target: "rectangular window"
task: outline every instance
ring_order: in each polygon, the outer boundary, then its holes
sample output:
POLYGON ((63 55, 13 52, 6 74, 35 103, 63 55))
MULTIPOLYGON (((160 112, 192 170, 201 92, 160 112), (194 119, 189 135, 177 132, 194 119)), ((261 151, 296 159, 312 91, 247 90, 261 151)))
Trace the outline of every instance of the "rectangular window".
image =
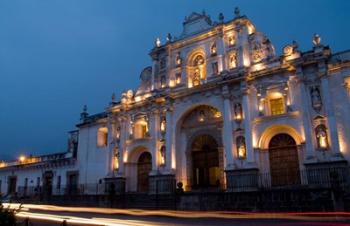
POLYGON ((274 99, 270 99, 270 107, 271 115, 275 115, 284 114, 285 112, 284 103, 283 98, 276 98, 274 99))
POLYGON ((61 187, 61 176, 58 176, 57 179, 57 184, 56 188, 59 190, 61 187))
POLYGON ((103 147, 107 146, 108 142, 108 128, 106 127, 102 127, 98 129, 97 136, 97 146, 99 147, 103 147))
POLYGON ((213 74, 217 75, 218 73, 218 64, 219 63, 216 62, 212 63, 212 66, 213 74))

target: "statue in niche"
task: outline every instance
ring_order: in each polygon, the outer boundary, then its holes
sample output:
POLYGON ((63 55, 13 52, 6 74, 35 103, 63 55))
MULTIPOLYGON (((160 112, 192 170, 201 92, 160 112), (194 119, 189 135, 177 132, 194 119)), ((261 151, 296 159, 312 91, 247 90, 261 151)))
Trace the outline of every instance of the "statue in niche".
POLYGON ((325 126, 321 124, 322 125, 317 126, 315 130, 316 134, 316 136, 318 148, 323 149, 327 149, 328 147, 328 140, 326 128, 325 126))
POLYGON ((246 149, 245 138, 243 136, 239 136, 239 138, 238 136, 236 140, 237 150, 238 158, 241 159, 245 159, 246 157, 246 149))
POLYGON ((160 150, 161 160, 161 164, 163 167, 166 163, 166 149, 165 145, 162 145, 160 150))
POLYGON ((321 110, 322 106, 322 102, 319 88, 316 86, 314 87, 312 87, 310 91, 312 104, 313 109, 318 112, 321 110))
POLYGON ((194 73, 193 76, 192 80, 193 86, 196 86, 200 84, 200 72, 198 68, 196 68, 194 73))
POLYGON ((242 120, 242 107, 240 103, 236 103, 234 106, 234 108, 235 120, 238 121, 242 120))
POLYGON ((120 136, 121 130, 119 126, 116 128, 116 139, 118 143, 120 140, 120 136))
POLYGON ((176 64, 177 66, 181 65, 182 61, 180 54, 181 53, 177 53, 176 58, 175 62, 176 60, 176 64))
POLYGON ((236 52, 234 52, 230 54, 229 63, 229 65, 231 69, 236 67, 237 63, 237 56, 236 52))

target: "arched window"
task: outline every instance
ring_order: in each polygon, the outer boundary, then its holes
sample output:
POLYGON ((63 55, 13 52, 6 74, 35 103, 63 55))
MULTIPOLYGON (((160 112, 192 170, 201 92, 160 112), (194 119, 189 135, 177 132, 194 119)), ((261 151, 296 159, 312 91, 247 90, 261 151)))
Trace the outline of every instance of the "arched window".
POLYGON ((196 86, 202 84, 200 83, 206 79, 206 64, 205 57, 201 54, 197 54, 192 57, 191 56, 189 60, 188 73, 188 86, 191 87, 196 86))
POLYGON ((97 136, 97 146, 99 147, 103 147, 107 146, 108 142, 108 128, 106 127, 102 127, 98 129, 97 136))

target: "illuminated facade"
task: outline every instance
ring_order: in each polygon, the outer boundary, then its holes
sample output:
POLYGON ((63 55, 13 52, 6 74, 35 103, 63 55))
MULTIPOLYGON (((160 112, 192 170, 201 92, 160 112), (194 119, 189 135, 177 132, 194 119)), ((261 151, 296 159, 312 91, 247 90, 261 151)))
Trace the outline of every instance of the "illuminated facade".
POLYGON ((94 193, 88 189, 90 184, 111 185, 119 192, 172 192, 176 183, 181 182, 185 191, 208 190, 220 190, 233 191, 245 188, 252 189, 266 187, 317 184, 330 173, 326 169, 341 169, 347 167, 350 157, 350 51, 332 54, 330 48, 321 44, 321 39, 317 34, 313 38, 313 49, 302 53, 295 42, 284 47, 282 56, 276 55, 273 45, 263 33, 258 32, 250 20, 236 9, 234 19, 226 22, 221 13, 217 22, 213 22, 207 14, 193 13, 184 20, 182 34, 176 38, 169 35, 164 45, 158 38, 150 54, 153 66, 145 68, 140 75, 141 84, 136 91, 130 90, 122 94, 120 101, 114 97, 104 113, 89 116, 86 109, 81 115, 81 121, 77 126, 79 130, 79 140, 74 170, 78 173, 77 184, 85 185, 84 193, 94 193), (318 176, 310 177, 316 172, 318 176))

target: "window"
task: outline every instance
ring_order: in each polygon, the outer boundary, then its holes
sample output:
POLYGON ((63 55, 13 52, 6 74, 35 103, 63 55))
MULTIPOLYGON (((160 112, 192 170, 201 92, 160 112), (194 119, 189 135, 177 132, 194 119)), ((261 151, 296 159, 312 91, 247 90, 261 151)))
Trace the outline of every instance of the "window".
POLYGON ((134 138, 137 139, 141 139, 146 137, 148 132, 148 128, 147 121, 144 119, 140 119, 138 120, 137 120, 134 126, 134 138))
POLYGON ((218 64, 219 63, 216 62, 212 63, 212 66, 213 74, 217 75, 218 73, 218 64))
POLYGON ((58 176, 57 179, 57 185, 56 187, 59 191, 61 187, 61 176, 58 176))
POLYGON ((275 115, 284 114, 285 112, 284 102, 283 97, 278 98, 270 99, 270 107, 271 115, 275 115))
POLYGON ((106 127, 102 127, 98 129, 97 138, 97 146, 99 147, 103 147, 107 146, 108 140, 108 128, 106 127))

